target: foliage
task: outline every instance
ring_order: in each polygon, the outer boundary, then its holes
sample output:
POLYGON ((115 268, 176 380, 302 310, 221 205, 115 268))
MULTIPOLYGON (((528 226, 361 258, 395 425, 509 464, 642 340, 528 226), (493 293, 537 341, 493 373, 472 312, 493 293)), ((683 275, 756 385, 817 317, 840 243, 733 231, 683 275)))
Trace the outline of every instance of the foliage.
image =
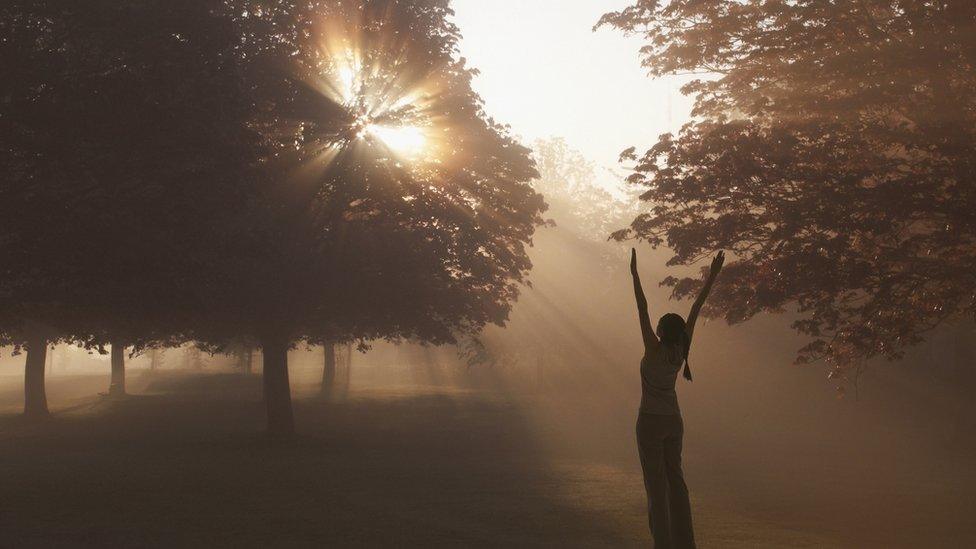
POLYGON ((267 401, 277 412, 274 427, 290 431, 286 351, 295 341, 393 339, 447 342, 490 323, 503 324, 531 265, 526 250, 546 204, 528 183, 537 174, 529 151, 486 115, 470 81, 474 73, 457 53, 459 36, 446 0, 364 0, 359 2, 267 0, 17 1, 0 6, 0 55, 7 75, 0 84, 0 254, 6 262, 0 276, 0 335, 12 342, 24 341, 25 326, 44 326, 46 339, 66 339, 99 349, 109 341, 135 348, 194 340, 213 352, 243 340, 260 342, 265 351, 267 401), (405 150, 419 141, 423 150, 405 150))
MULTIPOLYGON (((557 225, 565 226, 582 237, 604 241, 612 230, 636 214, 633 200, 624 199, 637 197, 616 196, 601 180, 607 178, 598 174, 597 167, 580 152, 569 146, 563 138, 551 138, 536 141, 533 145, 533 155, 539 171, 539 178, 534 181, 533 187, 546 198, 550 213, 557 225)), ((612 177, 615 183, 618 178, 612 177)))
POLYGON ((219 2, 155 1, 133 3, 37 1, 4 3, 0 17, 0 50, 6 74, 0 87, 0 165, 5 178, 0 188, 0 247, 5 267, 0 284, 0 331, 17 341, 26 321, 45 326, 50 338, 74 340, 92 349, 118 339, 136 347, 177 340, 194 324, 201 297, 212 291, 209 269, 223 243, 217 237, 229 214, 242 206, 246 180, 239 163, 248 147, 235 125, 243 111, 233 98, 236 85, 227 52, 235 40, 231 26, 219 24, 214 12, 219 2))
MULTIPOLYGON (((636 162, 630 181, 646 189, 642 197, 653 209, 614 235, 619 239, 636 238, 674 250, 670 265, 690 265, 716 249, 733 250, 736 261, 728 266, 707 311, 735 324, 764 311, 778 312, 795 307, 804 315, 793 326, 813 340, 800 351, 799 361, 829 358, 837 375, 872 356, 898 357, 928 330, 952 317, 976 315, 976 145, 976 3, 955 1, 869 0, 854 2, 723 0, 711 2, 642 0, 621 11, 606 14, 600 23, 644 36, 643 63, 654 76, 701 71, 707 75, 685 86, 683 92, 695 95, 694 119, 676 135, 665 135, 643 156, 627 150, 623 156, 636 162)), ((692 278, 667 278, 676 298, 693 295, 699 283, 692 278)))
POLYGON ((457 55, 459 34, 450 19, 446 1, 375 1, 315 4, 297 8, 287 3, 263 3, 238 22, 248 43, 262 45, 242 54, 243 83, 253 103, 251 125, 264 139, 262 175, 269 183, 256 206, 257 216, 266 223, 249 249, 263 250, 261 265, 242 265, 233 281, 262 322, 270 320, 291 339, 350 341, 365 338, 410 338, 433 342, 453 342, 456 332, 475 332, 487 323, 503 323, 530 265, 525 249, 546 205, 527 183, 536 173, 528 150, 517 143, 504 127, 487 118, 471 85, 472 72, 457 55), (405 154, 369 131, 378 128, 410 128, 424 134, 425 145, 418 154, 405 154))
POLYGON ((530 265, 524 250, 545 205, 526 183, 536 174, 529 152, 486 116, 469 82, 473 73, 456 55, 458 35, 445 2, 210 2, 74 3, 52 2, 6 5, 4 32, 19 39, 4 41, 4 58, 10 61, 2 117, 4 141, 3 232, 8 281, 2 285, 11 325, 30 315, 57 327, 60 332, 95 344, 104 332, 130 340, 184 332, 212 341, 253 334, 271 322, 293 337, 409 336, 438 341, 450 340, 455 329, 475 329, 487 322, 502 322, 530 265), (410 95, 410 107, 390 114, 384 122, 398 122, 422 104, 437 141, 422 161, 409 160, 355 134, 361 108, 410 95), (343 102, 324 91, 345 55, 356 55, 370 79, 343 102), (334 32, 345 32, 348 52, 324 47, 334 32))

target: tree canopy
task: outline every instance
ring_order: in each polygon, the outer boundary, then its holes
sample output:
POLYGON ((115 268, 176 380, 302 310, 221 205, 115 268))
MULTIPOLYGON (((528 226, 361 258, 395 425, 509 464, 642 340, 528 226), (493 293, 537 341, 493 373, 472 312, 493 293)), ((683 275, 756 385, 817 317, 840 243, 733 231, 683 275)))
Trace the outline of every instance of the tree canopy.
POLYGON ((223 229, 247 196, 246 159, 251 148, 238 130, 243 111, 233 95, 237 83, 228 53, 236 38, 228 24, 219 25, 218 2, 144 2, 136 3, 9 2, 3 6, 1 52, 9 75, 0 86, 0 134, 4 135, 0 159, 5 179, 0 191, 4 269, 0 282, 0 332, 12 343, 22 343, 37 331, 41 340, 69 341, 102 351, 109 342, 121 361, 121 347, 139 348, 182 340, 198 320, 202 298, 213 291, 210 270, 227 232, 223 229))
MULTIPOLYGON (((644 36, 643 64, 653 76, 701 72, 703 77, 684 86, 683 93, 695 95, 694 119, 676 135, 666 134, 642 156, 627 150, 623 157, 636 162, 630 180, 643 188, 650 210, 614 236, 620 239, 637 238, 673 249, 672 265, 692 264, 715 249, 732 249, 736 260, 726 268, 708 312, 739 323, 761 312, 798 309, 802 316, 793 326, 813 340, 800 351, 799 361, 827 358, 841 375, 847 367, 871 356, 900 357, 905 347, 920 341, 926 331, 946 320, 976 316, 976 69, 976 4, 968 1, 870 0, 855 2, 720 0, 715 2, 642 0, 620 11, 606 14, 599 23, 644 36)), ((691 278, 667 278, 676 298, 693 295, 698 283, 691 278)))
MULTIPOLYGON (((270 182, 260 206, 266 210, 272 233, 264 235, 274 251, 267 272, 251 279, 248 294, 271 297, 259 306, 280 325, 291 325, 290 338, 317 338, 323 333, 407 337, 436 342, 452 341, 454 331, 476 329, 488 322, 502 322, 530 265, 524 249, 540 219, 545 204, 526 182, 537 175, 528 151, 509 136, 505 128, 487 118, 470 84, 472 72, 457 55, 458 30, 447 20, 447 2, 326 3, 317 11, 296 13, 295 23, 311 22, 307 32, 296 33, 294 45, 279 51, 257 51, 245 64, 245 75, 256 99, 252 123, 267 139, 265 175, 270 182)), ((272 12, 250 13, 242 25, 252 29, 255 17, 275 17, 272 12)))
POLYGON ((293 342, 385 338, 444 343, 491 323, 502 324, 531 266, 526 250, 546 204, 528 183, 537 175, 529 150, 485 114, 480 97, 470 88, 473 73, 458 53, 458 35, 446 0, 327 2, 216 0, 205 2, 76 3, 52 1, 5 4, 2 53, 13 75, 0 86, 4 184, 0 186, 1 252, 8 262, 0 280, 0 332, 15 343, 25 319, 50 327, 48 336, 99 347, 110 340, 143 347, 162 340, 196 339, 212 350, 250 339, 265 347, 266 400, 280 412, 272 425, 290 431, 286 351, 293 342))

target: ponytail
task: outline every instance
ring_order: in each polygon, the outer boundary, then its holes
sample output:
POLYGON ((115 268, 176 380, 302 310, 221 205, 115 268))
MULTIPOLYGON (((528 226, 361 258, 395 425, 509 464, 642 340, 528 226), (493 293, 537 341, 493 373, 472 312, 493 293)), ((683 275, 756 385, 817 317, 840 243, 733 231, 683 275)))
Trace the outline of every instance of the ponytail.
POLYGON ((690 353, 690 345, 691 341, 687 331, 684 331, 682 335, 682 342, 684 354, 684 360, 683 377, 689 381, 693 381, 692 373, 691 372, 688 358, 690 353))

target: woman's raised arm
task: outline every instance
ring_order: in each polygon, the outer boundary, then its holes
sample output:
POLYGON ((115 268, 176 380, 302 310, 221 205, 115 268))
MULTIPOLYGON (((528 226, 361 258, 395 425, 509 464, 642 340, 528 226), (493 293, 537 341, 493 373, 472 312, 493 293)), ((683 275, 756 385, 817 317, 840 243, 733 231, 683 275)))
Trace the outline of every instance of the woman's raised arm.
POLYGON ((701 309, 711 290, 713 284, 716 278, 723 266, 725 257, 723 251, 719 251, 715 258, 712 261, 709 275, 697 298, 693 304, 686 323, 686 330, 690 341, 693 334, 695 325, 701 309))
POLYGON ((643 291, 638 272, 636 256, 636 250, 632 247, 632 253, 630 267, 633 280, 635 296, 639 315, 639 318, 645 350, 657 346, 659 342, 650 323, 647 301, 643 291))

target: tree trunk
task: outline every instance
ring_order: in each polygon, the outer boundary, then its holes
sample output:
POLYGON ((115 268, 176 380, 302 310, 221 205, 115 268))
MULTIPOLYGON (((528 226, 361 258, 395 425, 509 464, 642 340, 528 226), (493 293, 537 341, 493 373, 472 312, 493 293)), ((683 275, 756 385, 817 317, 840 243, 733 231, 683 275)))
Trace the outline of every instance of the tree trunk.
POLYGON ((45 336, 34 334, 30 334, 26 343, 28 347, 25 366, 25 403, 24 414, 28 417, 45 417, 49 415, 46 397, 45 382, 45 369, 47 350, 47 342, 45 336))
POLYGON ((347 343, 344 345, 345 357, 345 370, 342 382, 343 383, 342 388, 344 393, 348 393, 350 384, 352 369, 353 345, 352 343, 347 343))
POLYGON ((114 340, 111 344, 111 378, 109 392, 109 396, 123 396, 126 394, 125 369, 124 352, 125 354, 125 345, 114 340))
POLYGON ((55 346, 51 345, 48 349, 46 353, 46 357, 45 368, 48 373, 54 373, 54 356, 55 346))
POLYGON ((246 351, 244 347, 240 346, 234 350, 233 355, 236 361, 236 368, 243 373, 245 368, 246 355, 246 351))
POLYGON ((952 429, 951 442, 955 444, 972 443, 974 421, 973 416, 973 390, 976 385, 976 359, 972 343, 974 334, 972 322, 961 322, 954 334, 954 338, 952 382, 956 392, 954 416, 952 429))
POLYGON ((264 398, 267 409, 268 427, 269 433, 273 435, 288 435, 294 433, 294 424, 287 363, 288 344, 283 338, 269 337, 262 342, 264 361, 263 376, 264 398))
POLYGON ((203 369, 203 361, 200 349, 194 345, 193 349, 192 358, 192 369, 199 371, 203 369))
POLYGON ((336 359, 335 346, 331 340, 325 339, 323 346, 324 358, 322 382, 321 385, 321 392, 326 393, 331 392, 335 385, 336 371, 336 359))
POLYGON ((200 355, 201 353, 199 348, 195 344, 191 344, 184 349, 184 368, 192 370, 202 370, 203 366, 203 362, 200 355))

